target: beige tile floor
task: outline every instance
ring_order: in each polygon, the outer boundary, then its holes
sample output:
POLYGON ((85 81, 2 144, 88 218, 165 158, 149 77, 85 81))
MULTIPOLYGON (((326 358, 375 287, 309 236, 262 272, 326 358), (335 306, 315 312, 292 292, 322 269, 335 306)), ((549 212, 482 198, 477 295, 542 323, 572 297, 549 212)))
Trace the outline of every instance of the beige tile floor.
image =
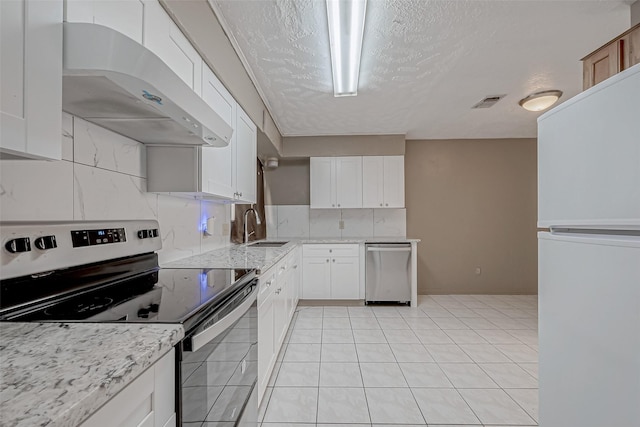
POLYGON ((537 296, 448 295, 444 296, 420 296, 417 309, 404 306, 326 307, 298 307, 258 414, 263 427, 317 427, 402 425, 455 426, 537 426, 538 408, 537 296))

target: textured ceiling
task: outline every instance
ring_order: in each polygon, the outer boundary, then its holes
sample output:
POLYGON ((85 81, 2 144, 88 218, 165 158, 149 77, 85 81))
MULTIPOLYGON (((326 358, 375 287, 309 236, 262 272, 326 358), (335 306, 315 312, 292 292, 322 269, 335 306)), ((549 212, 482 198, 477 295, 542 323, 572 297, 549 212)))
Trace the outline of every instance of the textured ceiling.
POLYGON ((628 28, 630 21, 629 4, 623 1, 463 0, 368 0, 359 88, 357 97, 333 97, 325 2, 321 0, 270 0, 252 1, 210 0, 232 40, 240 51, 283 136, 366 134, 407 134, 408 139, 535 137, 537 113, 527 112, 518 106, 518 100, 538 90, 559 89, 564 91, 563 101, 581 91, 582 75, 580 58, 628 28), (485 95, 508 94, 491 109, 471 110, 485 95))

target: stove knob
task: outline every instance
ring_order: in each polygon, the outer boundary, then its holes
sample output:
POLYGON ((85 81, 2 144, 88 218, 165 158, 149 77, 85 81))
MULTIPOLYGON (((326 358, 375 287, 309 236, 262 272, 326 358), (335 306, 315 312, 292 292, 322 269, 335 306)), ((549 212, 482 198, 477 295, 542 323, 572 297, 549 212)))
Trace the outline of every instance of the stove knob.
POLYGON ((8 241, 5 245, 5 247, 10 253, 14 253, 27 252, 31 251, 30 239, 27 237, 22 237, 24 238, 19 238, 8 241))
POLYGON ((51 236, 45 236, 35 239, 34 244, 36 248, 43 250, 52 249, 57 247, 57 244, 56 239, 54 235, 49 235, 51 236))
POLYGON ((158 313, 159 309, 159 304, 154 304, 156 303, 149 305, 149 310, 154 313, 158 313))
POLYGON ((138 310, 137 314, 139 318, 148 318, 149 316, 149 309, 147 308, 142 308, 138 310))
POLYGON ((149 235, 148 230, 139 230, 137 234, 140 239, 144 239, 149 237, 149 235))
POLYGON ((158 229, 153 229, 151 230, 150 231, 150 236, 153 237, 158 237, 159 234, 158 229))

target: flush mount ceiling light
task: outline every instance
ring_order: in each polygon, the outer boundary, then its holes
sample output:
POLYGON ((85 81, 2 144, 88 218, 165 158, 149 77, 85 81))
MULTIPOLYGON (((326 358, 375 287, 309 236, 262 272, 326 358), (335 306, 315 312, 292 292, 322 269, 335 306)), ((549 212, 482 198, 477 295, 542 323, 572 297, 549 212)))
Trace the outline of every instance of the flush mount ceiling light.
POLYGON ((365 16, 367 0, 326 0, 327 7, 328 23, 334 91, 334 96, 357 96, 358 81, 363 37, 365 16))
POLYGON ((548 90, 534 93, 524 98, 519 101, 519 105, 529 111, 533 111, 535 112, 544 110, 550 107, 557 102, 558 99, 562 96, 563 92, 559 90, 548 90))

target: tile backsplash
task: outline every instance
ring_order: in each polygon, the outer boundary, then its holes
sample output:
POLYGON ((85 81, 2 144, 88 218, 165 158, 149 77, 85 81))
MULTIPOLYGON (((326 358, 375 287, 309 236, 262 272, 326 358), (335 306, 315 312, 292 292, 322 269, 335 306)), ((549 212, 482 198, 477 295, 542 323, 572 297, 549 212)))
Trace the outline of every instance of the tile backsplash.
POLYGON ((63 127, 62 131, 63 153, 61 161, 0 160, 0 217, 1 221, 100 220, 155 219, 159 221, 163 246, 159 254, 160 262, 166 262, 229 245, 228 227, 223 226, 230 224, 231 205, 151 193, 146 192, 146 151, 144 145, 73 116, 63 113, 63 127), (213 236, 203 236, 203 225, 209 217, 215 217, 214 230, 209 230, 213 236))
POLYGON ((267 237, 271 239, 290 238, 331 238, 354 237, 406 237, 406 209, 312 209, 307 205, 266 205, 267 237))

